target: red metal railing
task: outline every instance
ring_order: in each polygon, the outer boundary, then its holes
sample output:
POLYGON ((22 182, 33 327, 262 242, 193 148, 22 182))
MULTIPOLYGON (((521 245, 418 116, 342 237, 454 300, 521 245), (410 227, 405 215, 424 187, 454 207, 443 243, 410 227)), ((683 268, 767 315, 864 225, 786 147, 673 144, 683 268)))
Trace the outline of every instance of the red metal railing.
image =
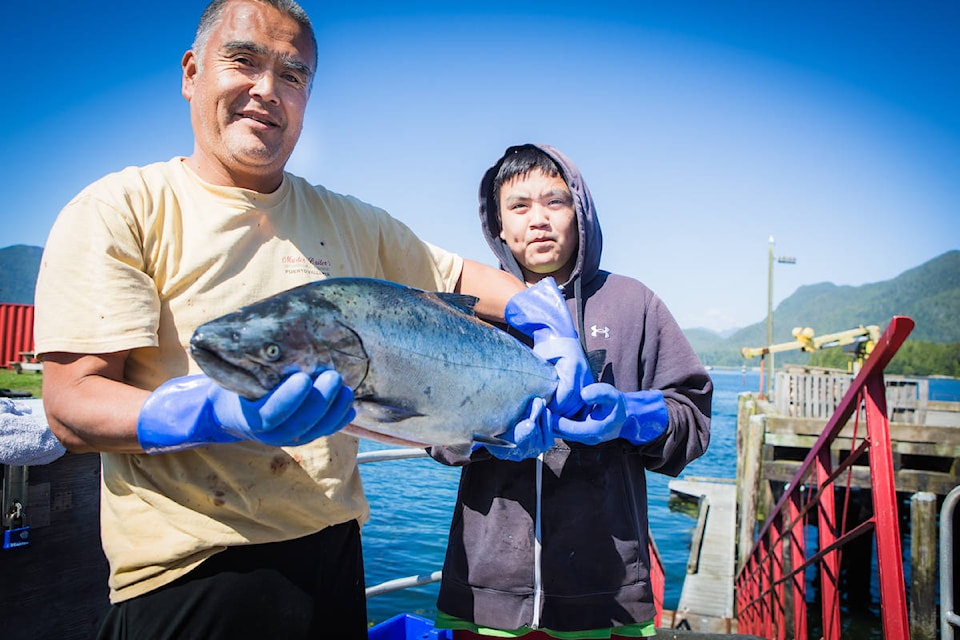
POLYGON ((893 318, 829 421, 760 531, 749 557, 737 575, 736 584, 738 631, 778 639, 787 638, 788 618, 792 617, 793 638, 808 638, 804 571, 810 566, 818 565, 821 592, 822 636, 824 640, 838 640, 841 636, 839 596, 840 551, 845 544, 872 531, 876 538, 883 637, 889 640, 909 638, 908 622, 891 443, 883 376, 885 368, 914 327, 914 322, 908 317, 898 316, 893 318), (836 481, 847 471, 847 499, 851 467, 868 451, 874 516, 847 531, 845 515, 838 529, 836 518, 836 481), (831 444, 856 411, 857 415, 849 454, 833 468, 831 460, 831 444), (809 515, 815 515, 818 534, 818 551, 808 557, 804 533, 809 515), (857 445, 857 429, 861 407, 865 409, 867 436, 857 445), (790 615, 787 610, 787 595, 793 600, 790 615))
POLYGON ((661 556, 654 539, 648 528, 648 534, 649 542, 648 546, 650 558, 650 579, 654 597, 654 602, 656 609, 655 620, 654 618, 655 626, 659 628, 661 625, 665 584, 665 574, 661 556))

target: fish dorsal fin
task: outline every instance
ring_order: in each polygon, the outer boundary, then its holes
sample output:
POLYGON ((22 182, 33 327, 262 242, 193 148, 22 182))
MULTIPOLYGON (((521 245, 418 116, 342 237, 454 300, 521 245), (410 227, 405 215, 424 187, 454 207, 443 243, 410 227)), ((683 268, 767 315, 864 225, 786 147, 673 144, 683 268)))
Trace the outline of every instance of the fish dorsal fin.
POLYGON ((593 350, 586 354, 588 363, 594 380, 599 382, 603 367, 606 361, 606 349, 596 349, 598 350, 593 350))
POLYGON ((474 433, 471 440, 476 443, 496 446, 508 448, 515 448, 516 445, 513 443, 494 436, 491 436, 480 433, 474 433))
POLYGON ((479 299, 477 297, 463 294, 443 292, 437 292, 436 294, 439 299, 449 306, 456 309, 461 312, 471 316, 475 315, 474 308, 479 299))

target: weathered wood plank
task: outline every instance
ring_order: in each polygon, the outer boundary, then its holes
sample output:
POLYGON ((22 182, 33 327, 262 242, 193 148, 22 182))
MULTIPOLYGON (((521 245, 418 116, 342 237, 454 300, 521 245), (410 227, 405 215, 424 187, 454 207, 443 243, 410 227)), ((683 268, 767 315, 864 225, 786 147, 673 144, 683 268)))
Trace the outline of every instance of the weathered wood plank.
POLYGON ((765 427, 765 416, 752 416, 745 427, 746 433, 744 437, 743 466, 742 472, 738 477, 738 487, 737 498, 740 505, 740 518, 737 539, 744 542, 738 545, 740 552, 738 557, 737 568, 742 567, 749 553, 756 530, 758 501, 760 491, 763 438, 765 427))
POLYGON ((682 494, 696 498, 706 496, 710 508, 705 518, 705 525, 696 573, 686 575, 678 606, 678 613, 702 615, 720 618, 733 618, 734 540, 736 529, 736 487, 733 483, 703 482, 684 480, 671 480, 669 484, 671 492, 682 494))
POLYGON ((703 538, 707 516, 709 512, 709 499, 705 496, 700 496, 698 520, 692 537, 690 554, 687 565, 687 574, 697 573, 701 554, 703 538))
POLYGON ((916 640, 934 640, 937 620, 936 587, 938 557, 937 550, 937 500, 934 494, 926 492, 920 492, 913 495, 910 502, 911 518, 911 578, 910 601, 910 637, 916 640))
MULTIPOLYGON (((902 469, 895 472, 895 480, 897 492, 913 493, 919 491, 927 491, 940 495, 945 495, 954 487, 960 484, 960 477, 955 473, 948 473, 910 469, 902 469)), ((765 480, 779 482, 790 482, 800 466, 802 462, 782 460, 765 460, 763 476, 765 480)), ((850 486, 863 489, 871 489, 869 471, 866 467, 853 466, 850 486)), ((836 481, 836 487, 847 487, 847 475, 845 471, 836 481)))

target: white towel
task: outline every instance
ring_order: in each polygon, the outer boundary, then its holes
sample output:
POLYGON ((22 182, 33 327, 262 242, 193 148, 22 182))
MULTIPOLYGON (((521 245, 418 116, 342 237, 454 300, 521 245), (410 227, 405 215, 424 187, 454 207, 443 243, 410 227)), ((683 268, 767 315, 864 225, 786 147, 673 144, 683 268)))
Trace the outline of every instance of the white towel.
POLYGON ((0 398, 0 464, 28 466, 48 464, 65 454, 65 449, 50 430, 45 415, 41 399, 14 400, 7 398, 0 398))

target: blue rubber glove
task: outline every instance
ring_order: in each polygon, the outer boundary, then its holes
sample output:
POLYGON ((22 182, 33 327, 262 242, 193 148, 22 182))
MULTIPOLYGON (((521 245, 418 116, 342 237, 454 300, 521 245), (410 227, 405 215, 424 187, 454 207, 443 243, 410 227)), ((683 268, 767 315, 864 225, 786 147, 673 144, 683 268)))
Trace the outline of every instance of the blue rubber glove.
POLYGON ((306 373, 296 373, 283 380, 274 390, 256 401, 251 401, 223 388, 203 374, 172 379, 160 386, 148 397, 139 414, 137 432, 141 447, 149 454, 183 450, 209 444, 251 440, 274 446, 296 446, 333 433, 345 426, 355 417, 352 389, 343 386, 340 376, 335 370, 323 371, 314 381, 306 373))
POLYGON ((594 381, 590 368, 566 304, 553 278, 549 276, 511 297, 506 306, 505 319, 508 324, 533 340, 535 353, 555 366, 559 379, 556 394, 548 405, 551 411, 562 416, 572 417, 584 408, 584 403, 580 396, 580 390, 594 381))
POLYGON ((629 441, 635 445, 645 444, 657 439, 665 432, 669 422, 669 415, 662 391, 658 390, 643 390, 623 394, 626 405, 627 420, 621 428, 619 436, 629 441))
POLYGON ((518 461, 535 457, 554 446, 554 436, 551 430, 545 401, 541 398, 537 397, 532 400, 530 413, 529 417, 516 424, 512 429, 498 437, 503 440, 514 443, 516 447, 506 447, 486 444, 485 446, 493 456, 501 460, 518 461))
POLYGON ((558 416, 552 417, 551 424, 555 435, 563 439, 592 445, 617 438, 623 438, 635 445, 645 444, 659 437, 666 429, 669 417, 662 392, 657 390, 623 393, 606 383, 597 383, 583 387, 582 398, 591 409, 580 419, 558 416))

